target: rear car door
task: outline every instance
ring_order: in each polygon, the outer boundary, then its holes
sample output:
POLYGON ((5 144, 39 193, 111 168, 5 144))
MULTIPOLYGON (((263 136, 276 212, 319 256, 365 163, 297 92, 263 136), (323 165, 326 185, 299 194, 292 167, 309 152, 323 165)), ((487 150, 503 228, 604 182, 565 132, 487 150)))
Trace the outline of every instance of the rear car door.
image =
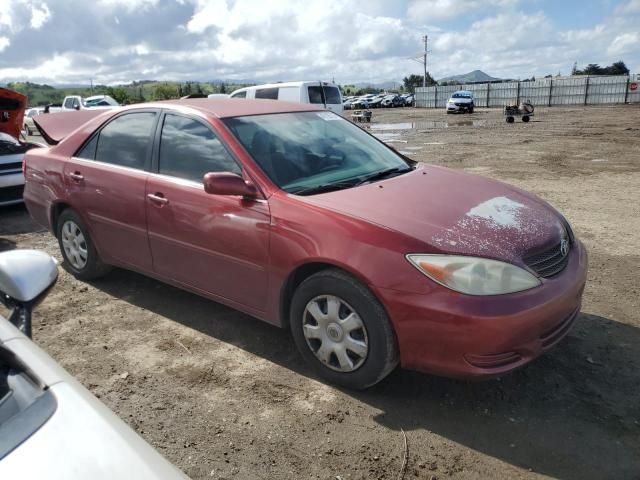
POLYGON ((152 137, 160 114, 157 110, 137 110, 118 115, 97 131, 65 165, 64 170, 69 202, 82 216, 89 226, 93 239, 104 261, 144 271, 152 271, 151 254, 148 241, 145 205, 145 187, 151 162, 152 137))
POLYGON ((209 172, 231 172, 242 174, 241 167, 221 141, 211 125, 201 119, 166 111, 162 120, 154 149, 154 170, 147 182, 147 212, 149 239, 155 272, 169 280, 175 281, 212 296, 219 297, 259 311, 264 310, 266 302, 269 221, 270 217, 267 201, 260 199, 245 199, 239 196, 225 196, 206 194, 203 185, 203 175, 209 172))

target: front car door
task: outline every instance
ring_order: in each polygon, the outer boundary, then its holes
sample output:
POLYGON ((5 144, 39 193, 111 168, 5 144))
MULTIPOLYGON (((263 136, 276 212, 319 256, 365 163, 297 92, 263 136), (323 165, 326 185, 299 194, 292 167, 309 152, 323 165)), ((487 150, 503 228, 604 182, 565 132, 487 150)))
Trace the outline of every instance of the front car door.
POLYGON ((265 309, 266 299, 269 225, 270 217, 267 201, 260 199, 245 199, 239 196, 222 196, 206 194, 202 182, 204 174, 210 172, 231 172, 242 174, 241 166, 230 153, 207 122, 202 119, 166 111, 158 128, 157 140, 154 149, 154 170, 147 182, 147 210, 148 230, 154 269, 158 275, 201 292, 258 312, 265 309))
POLYGON ((145 187, 151 162, 152 140, 159 114, 156 110, 125 112, 111 120, 93 135, 65 165, 65 180, 71 206, 81 214, 88 225, 100 254, 104 261, 144 271, 152 271, 151 255, 148 243, 145 204, 145 187))

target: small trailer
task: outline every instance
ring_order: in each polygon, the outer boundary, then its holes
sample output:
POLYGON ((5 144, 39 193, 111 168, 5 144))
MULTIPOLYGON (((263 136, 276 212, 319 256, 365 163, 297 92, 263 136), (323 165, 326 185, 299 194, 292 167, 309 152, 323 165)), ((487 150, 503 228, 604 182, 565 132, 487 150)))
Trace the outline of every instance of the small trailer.
POLYGON ((507 123, 514 123, 516 117, 521 117, 522 121, 526 123, 530 121, 530 117, 534 116, 534 106, 528 101, 523 101, 519 105, 515 104, 505 105, 503 112, 505 119, 507 123))
POLYGON ((371 122, 372 112, 369 110, 356 110, 351 114, 352 121, 357 122, 365 122, 369 123, 371 122))

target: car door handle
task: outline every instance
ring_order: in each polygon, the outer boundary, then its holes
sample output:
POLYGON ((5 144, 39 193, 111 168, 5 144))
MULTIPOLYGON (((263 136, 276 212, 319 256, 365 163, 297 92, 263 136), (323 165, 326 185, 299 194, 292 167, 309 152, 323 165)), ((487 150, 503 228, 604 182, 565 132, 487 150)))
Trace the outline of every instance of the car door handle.
POLYGON ((72 172, 68 174, 70 178, 77 182, 80 182, 84 180, 84 179, 83 175, 79 172, 75 171, 77 172, 72 172))
POLYGON ((159 206, 165 205, 169 203, 169 201, 163 194, 159 193, 154 193, 156 194, 148 194, 147 197, 149 200, 159 206))

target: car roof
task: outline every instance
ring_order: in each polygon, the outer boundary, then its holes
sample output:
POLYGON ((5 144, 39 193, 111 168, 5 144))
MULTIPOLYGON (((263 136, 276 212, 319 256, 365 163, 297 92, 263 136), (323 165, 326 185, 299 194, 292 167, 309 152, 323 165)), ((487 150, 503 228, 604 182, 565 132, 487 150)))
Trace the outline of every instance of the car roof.
POLYGON ((264 99, 213 98, 198 98, 196 99, 184 99, 150 103, 138 104, 134 106, 139 108, 158 107, 166 105, 187 107, 198 110, 203 113, 215 116, 221 118, 293 112, 316 111, 324 111, 323 106, 314 106, 310 104, 264 99))

